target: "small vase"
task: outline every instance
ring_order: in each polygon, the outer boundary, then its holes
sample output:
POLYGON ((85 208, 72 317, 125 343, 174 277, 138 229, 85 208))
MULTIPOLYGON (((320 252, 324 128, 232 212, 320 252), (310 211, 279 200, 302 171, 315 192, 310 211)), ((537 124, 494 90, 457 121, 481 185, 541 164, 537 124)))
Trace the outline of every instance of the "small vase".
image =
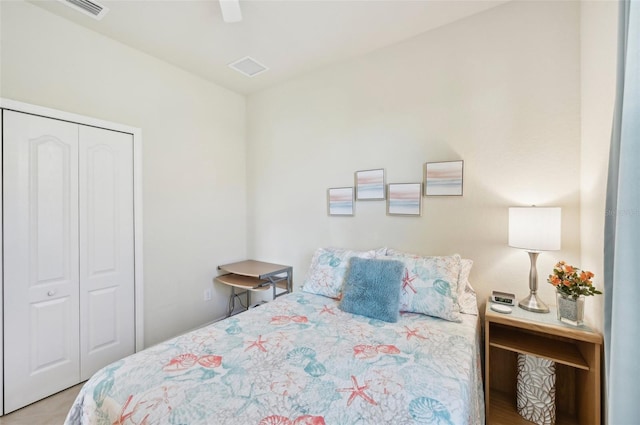
POLYGON ((555 403, 556 387, 556 365, 553 361, 532 355, 518 354, 517 359, 517 411, 523 418, 537 425, 554 425, 556 422, 556 407, 555 403))
POLYGON ((563 322, 575 326, 581 326, 584 321, 584 310, 585 296, 581 295, 576 298, 558 292, 556 293, 557 301, 557 319, 563 322))

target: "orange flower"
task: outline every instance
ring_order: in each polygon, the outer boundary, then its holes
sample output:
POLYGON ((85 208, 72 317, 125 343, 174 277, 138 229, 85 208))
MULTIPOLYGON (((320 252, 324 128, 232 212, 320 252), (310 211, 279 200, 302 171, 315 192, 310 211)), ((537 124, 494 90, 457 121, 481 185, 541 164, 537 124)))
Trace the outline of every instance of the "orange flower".
POLYGON ((584 271, 579 268, 570 265, 560 260, 553 269, 553 274, 550 274, 547 281, 555 287, 559 293, 576 297, 580 295, 594 295, 602 293, 593 286, 592 278, 595 276, 591 271, 584 271))

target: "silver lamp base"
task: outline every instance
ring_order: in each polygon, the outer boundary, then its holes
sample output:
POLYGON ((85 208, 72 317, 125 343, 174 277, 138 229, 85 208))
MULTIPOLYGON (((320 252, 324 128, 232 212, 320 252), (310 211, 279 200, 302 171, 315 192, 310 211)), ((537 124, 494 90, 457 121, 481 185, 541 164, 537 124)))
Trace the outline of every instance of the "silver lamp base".
POLYGON ((547 305, 539 299, 535 293, 531 293, 531 294, 521 301, 519 303, 519 307, 526 310, 539 313, 547 313, 550 311, 547 305))
POLYGON ((531 251, 527 251, 530 258, 531 267, 529 277, 529 283, 530 295, 518 303, 520 307, 526 310, 538 313, 549 313, 549 308, 537 297, 537 273, 536 262, 539 252, 531 251))

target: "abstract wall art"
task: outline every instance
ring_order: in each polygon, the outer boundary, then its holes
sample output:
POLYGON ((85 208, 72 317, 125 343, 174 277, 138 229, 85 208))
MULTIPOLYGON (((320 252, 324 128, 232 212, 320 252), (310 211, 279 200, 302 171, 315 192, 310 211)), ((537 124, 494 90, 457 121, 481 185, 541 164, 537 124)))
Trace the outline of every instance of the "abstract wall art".
POLYGON ((330 216, 354 216, 354 187, 340 187, 338 188, 329 188, 327 192, 328 212, 330 216))
POLYGON ((370 170, 355 171, 356 200, 385 200, 385 174, 384 169, 374 169, 370 170))
POLYGON ((421 216, 422 188, 422 183, 390 183, 387 187, 387 215, 421 216))
POLYGON ((426 163, 425 166, 424 178, 425 196, 463 196, 463 160, 457 161, 435 162, 426 163))

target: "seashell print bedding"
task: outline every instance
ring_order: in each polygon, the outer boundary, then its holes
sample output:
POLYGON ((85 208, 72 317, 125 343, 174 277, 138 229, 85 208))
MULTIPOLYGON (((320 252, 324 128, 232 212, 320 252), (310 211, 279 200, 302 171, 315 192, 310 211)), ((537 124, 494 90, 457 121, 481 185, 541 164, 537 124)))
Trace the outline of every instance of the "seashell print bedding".
POLYGON ((66 419, 66 425, 201 424, 247 424, 266 425, 337 424, 484 424, 484 404, 480 364, 479 316, 462 314, 462 322, 458 323, 414 313, 401 313, 398 323, 389 323, 340 311, 334 299, 298 291, 240 314, 149 348, 103 368, 84 385, 66 419))

